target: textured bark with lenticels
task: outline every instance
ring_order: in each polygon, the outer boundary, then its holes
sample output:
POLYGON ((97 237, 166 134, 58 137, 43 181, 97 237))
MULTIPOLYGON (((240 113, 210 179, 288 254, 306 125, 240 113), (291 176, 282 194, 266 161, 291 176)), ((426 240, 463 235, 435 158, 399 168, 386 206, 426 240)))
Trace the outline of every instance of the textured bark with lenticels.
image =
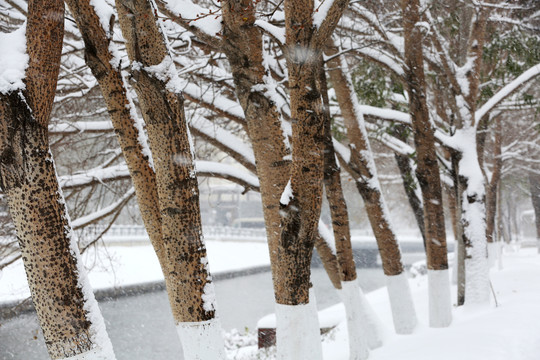
POLYGON ((144 0, 118 0, 116 4, 129 58, 135 65, 131 70, 142 113, 145 120, 154 161, 158 197, 161 216, 164 248, 168 263, 168 267, 166 273, 169 299, 175 321, 179 323, 194 323, 210 321, 215 318, 214 303, 203 295, 213 293, 209 290, 213 286, 207 266, 206 249, 203 240, 199 204, 199 194, 188 130, 184 113, 182 95, 167 83, 175 76, 173 63, 170 58, 165 40, 157 24, 151 3, 144 0), (162 72, 156 75, 154 71, 162 72))
POLYGON ((114 360, 114 356, 96 303, 84 272, 72 234, 66 207, 58 182, 54 162, 49 148, 48 127, 59 71, 63 37, 64 9, 63 1, 50 1, 30 0, 28 6, 28 17, 26 27, 26 40, 29 63, 24 80, 25 88, 0 94, 0 186, 7 196, 11 215, 16 229, 24 265, 34 304, 43 333, 49 354, 52 359, 62 359, 90 352, 100 354, 100 359, 114 360))

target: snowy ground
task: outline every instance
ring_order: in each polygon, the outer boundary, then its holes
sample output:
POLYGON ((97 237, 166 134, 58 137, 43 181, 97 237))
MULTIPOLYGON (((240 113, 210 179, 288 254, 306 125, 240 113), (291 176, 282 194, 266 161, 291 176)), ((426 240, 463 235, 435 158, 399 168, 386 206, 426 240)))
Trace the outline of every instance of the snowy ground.
MULTIPOLYGON (((83 254, 83 259, 86 267, 89 271, 89 278, 93 289, 101 289, 118 287, 162 280, 163 276, 156 256, 151 245, 127 247, 123 246, 93 247, 83 254)), ((240 270, 269 264, 268 246, 264 243, 206 241, 208 255, 211 273, 216 274, 236 270, 240 270)), ((21 259, 14 264, 0 272, 0 303, 25 299, 31 295, 28 287, 23 265, 21 259)))
MULTIPOLYGON (((423 276, 411 280, 411 288, 420 323, 413 335, 397 335, 393 332, 390 308, 385 287, 367 295, 368 299, 386 327, 384 346, 372 351, 369 360, 376 360, 485 360, 540 360, 540 280, 540 258, 535 249, 522 249, 518 252, 505 253, 503 260, 504 266, 503 270, 491 269, 491 279, 497 300, 497 307, 493 298, 490 306, 468 309, 453 309, 454 320, 450 328, 440 329, 428 328, 427 277, 423 276)), ((327 319, 332 316, 339 321, 339 326, 324 338, 323 346, 324 360, 348 360, 347 328, 344 319, 344 313, 342 303, 321 312, 320 317, 327 319)), ((254 347, 246 347, 238 351, 230 352, 234 359, 273 359, 273 354, 256 354, 254 347)), ((457 293, 454 286, 452 294, 457 293)))

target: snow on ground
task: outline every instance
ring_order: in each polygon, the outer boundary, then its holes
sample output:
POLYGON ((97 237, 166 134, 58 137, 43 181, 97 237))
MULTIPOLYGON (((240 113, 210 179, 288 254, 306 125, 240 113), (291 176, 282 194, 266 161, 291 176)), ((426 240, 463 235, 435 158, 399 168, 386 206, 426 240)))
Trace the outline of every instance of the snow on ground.
MULTIPOLYGON (((493 300, 490 306, 467 309, 462 308, 454 309, 454 320, 450 328, 436 329, 428 328, 427 275, 410 280, 411 288, 420 323, 413 335, 397 335, 388 331, 383 347, 371 352, 370 360, 434 360, 484 360, 538 360, 540 356, 540 283, 540 258, 535 249, 523 249, 516 253, 504 254, 504 270, 491 269, 491 279, 498 303, 497 308, 493 300)), ((342 321, 334 332, 323 345, 325 359, 340 360, 348 359, 347 354, 348 349, 346 331, 346 324, 342 321)), ((388 329, 393 329, 390 309, 385 288, 367 294, 368 299, 388 329)), ((343 318, 343 306, 340 304, 325 310, 343 318)), ((454 286, 452 294, 457 293, 454 286)))
MULTIPOLYGON (((491 269, 491 280, 497 299, 497 307, 493 298, 490 306, 465 309, 461 307, 453 310, 454 320, 449 328, 428 328, 427 276, 419 276, 410 280, 411 290, 420 323, 412 335, 396 335, 393 330, 391 311, 386 287, 367 294, 367 298, 385 326, 384 346, 371 351, 369 360, 509 360, 540 360, 540 260, 535 247, 507 253, 503 257, 504 270, 491 269)), ((337 327, 324 337, 323 345, 324 360, 349 360, 348 351, 347 326, 342 303, 319 312, 319 319, 323 324, 340 323, 337 327)), ((230 358, 237 360, 260 359, 275 359, 275 348, 256 352, 256 346, 251 345, 229 352, 230 358)), ((272 326, 267 322, 276 322, 271 315, 264 318, 266 327, 272 326)), ((455 297, 456 291, 455 285, 452 289, 452 296, 455 297)))
MULTIPOLYGON (((93 289, 99 289, 119 287, 127 285, 138 284, 162 280, 163 276, 156 256, 151 245, 142 246, 123 246, 93 247, 82 255, 85 266, 89 272, 89 278, 93 289)), ((240 270, 270 264, 267 243, 232 242, 206 241, 210 271, 215 274, 236 270, 240 270)), ((22 261, 20 260, 0 272, 0 303, 26 299, 30 294, 22 261)))

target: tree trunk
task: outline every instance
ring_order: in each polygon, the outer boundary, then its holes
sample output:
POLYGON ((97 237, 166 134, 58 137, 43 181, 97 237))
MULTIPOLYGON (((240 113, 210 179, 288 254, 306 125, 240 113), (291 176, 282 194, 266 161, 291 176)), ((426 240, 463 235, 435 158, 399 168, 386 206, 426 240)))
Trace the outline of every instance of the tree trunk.
POLYGON ((30 61, 24 78, 25 88, 14 89, 0 95, 0 186, 7 196, 11 215, 15 226, 32 297, 51 359, 63 359, 75 356, 91 356, 96 359, 111 360, 115 358, 105 328, 103 320, 89 284, 72 231, 62 192, 59 186, 54 163, 49 147, 48 127, 58 76, 63 36, 64 6, 62 1, 42 1, 34 0, 29 2, 26 30, 26 43, 30 61))
POLYGON ((186 359, 208 358, 217 359, 225 358, 220 324, 216 316, 214 289, 208 267, 200 216, 198 184, 194 166, 192 145, 183 109, 183 99, 180 91, 177 87, 178 81, 174 64, 168 52, 166 42, 154 16, 155 11, 150 2, 142 0, 118 0, 116 4, 129 57, 132 62, 131 73, 135 81, 135 87, 146 124, 155 167, 157 190, 161 215, 163 242, 169 266, 166 273, 169 298, 186 359))
MULTIPOLYGON (((154 171, 151 166, 149 150, 134 105, 129 99, 127 93, 127 87, 121 74, 118 60, 111 54, 111 40, 107 34, 113 29, 104 29, 99 18, 89 0, 65 0, 77 24, 85 44, 85 59, 87 64, 98 82, 110 116, 123 156, 128 167, 135 191, 142 219, 163 271, 166 273, 167 261, 162 239, 161 226, 157 189, 154 171)), ((110 5, 104 3, 99 6, 105 7, 110 5)), ((103 19, 105 23, 109 23, 110 19, 103 19)))
POLYGON ((493 153, 493 169, 491 179, 486 179, 488 180, 486 188, 486 234, 488 250, 488 256, 489 266, 492 267, 495 263, 497 257, 498 251, 497 249, 498 245, 495 241, 494 235, 495 229, 495 222, 497 207, 497 195, 501 176, 502 164, 502 159, 501 155, 502 151, 502 135, 501 118, 500 116, 496 118, 495 139, 493 153))
POLYGON ((536 228, 538 253, 540 253, 540 175, 536 173, 530 172, 529 175, 529 180, 531 196, 532 203, 534 211, 536 228))
MULTIPOLYGON (((405 192, 410 206, 412 210, 423 240, 424 250, 426 250, 426 241, 423 204, 421 198, 421 193, 418 182, 413 170, 411 163, 413 160, 407 155, 395 153, 394 156, 402 179, 405 192)), ((406 127, 403 125, 396 125, 392 135, 406 143, 406 137, 402 135, 406 127)))
MULTIPOLYGON (((357 99, 350 79, 347 75, 347 65, 343 59, 336 57, 328 63, 331 69, 329 72, 345 122, 348 137, 350 142, 351 154, 348 166, 352 176, 356 179, 356 185, 365 203, 367 214, 378 244, 384 271, 388 281, 388 287, 395 327, 398 333, 412 333, 417 323, 415 310, 413 305, 408 282, 401 260, 401 254, 397 240, 390 223, 388 211, 381 192, 371 151, 363 121, 362 115, 357 109, 357 99)), ((333 49, 331 54, 336 54, 337 50, 333 49)))
POLYGON ((262 36, 259 29, 254 25, 255 19, 255 9, 251 0, 228 0, 223 2, 223 50, 228 59, 235 84, 236 95, 243 109, 257 166, 257 173, 260 183, 262 201, 271 260, 273 277, 276 278, 277 248, 281 232, 280 226, 281 220, 279 213, 279 200, 290 176, 291 152, 280 122, 280 115, 274 103, 266 96, 265 69, 263 65, 262 44, 262 36))
POLYGON ((416 173, 422 192, 424 211, 429 294, 430 322, 431 327, 448 327, 452 320, 449 277, 448 270, 446 237, 440 177, 435 145, 434 130, 431 124, 426 99, 426 87, 424 71, 424 63, 422 46, 423 38, 420 27, 419 0, 402 0, 403 19, 405 43, 405 74, 409 99, 409 111, 411 115, 417 159, 417 166, 416 173))
POLYGON ((378 325, 378 321, 369 305, 363 298, 362 291, 356 282, 357 274, 352 248, 347 205, 345 200, 341 183, 341 170, 338 164, 332 140, 330 106, 328 94, 326 74, 324 70, 324 66, 321 59, 319 74, 319 81, 324 107, 324 140, 325 144, 324 159, 324 185, 327 199, 330 209, 337 254, 342 282, 341 290, 339 292, 345 307, 348 328, 349 342, 349 358, 354 360, 365 359, 369 356, 369 348, 376 348, 382 346, 382 339, 378 325))

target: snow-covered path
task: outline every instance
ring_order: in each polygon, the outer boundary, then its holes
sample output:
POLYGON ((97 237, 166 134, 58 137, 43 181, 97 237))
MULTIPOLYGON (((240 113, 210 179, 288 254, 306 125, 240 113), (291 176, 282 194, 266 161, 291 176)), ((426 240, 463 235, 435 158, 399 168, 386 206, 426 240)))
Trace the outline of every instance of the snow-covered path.
MULTIPOLYGON (((413 335, 396 335, 388 331, 384 346, 371 352, 370 360, 457 360, 540 360, 540 258, 535 249, 523 249, 516 253, 508 253, 504 255, 504 270, 491 269, 491 279, 498 303, 497 308, 492 298, 491 306, 472 309, 454 309, 454 323, 447 329, 432 329, 428 327, 427 276, 411 280, 411 286, 420 324, 413 335)), ((333 336, 322 344, 326 360, 348 360, 347 351, 346 324, 341 322, 333 336)), ((391 315, 385 289, 380 289, 367 295, 387 329, 391 329, 391 315)), ((326 310, 328 312, 335 312, 337 316, 343 316, 341 304, 326 310)), ((452 294, 456 292, 454 287, 452 294)))

